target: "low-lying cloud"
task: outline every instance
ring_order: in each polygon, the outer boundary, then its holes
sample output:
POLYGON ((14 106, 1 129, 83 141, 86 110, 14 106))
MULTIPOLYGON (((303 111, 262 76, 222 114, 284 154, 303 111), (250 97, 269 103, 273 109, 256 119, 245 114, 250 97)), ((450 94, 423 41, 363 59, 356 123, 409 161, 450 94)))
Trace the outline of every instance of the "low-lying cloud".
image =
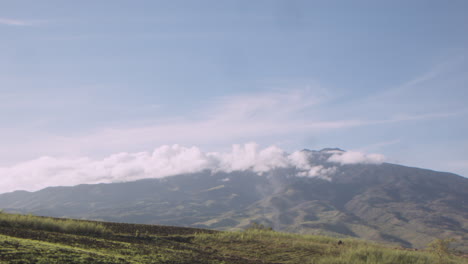
MULTIPOLYGON (((0 193, 18 190, 34 191, 50 186, 71 186, 75 185, 132 181, 147 178, 161 178, 181 174, 199 172, 205 170, 210 170, 214 172, 251 171, 261 174, 277 168, 295 168, 297 172, 296 177, 319 177, 327 180, 337 170, 336 166, 324 166, 311 163, 311 153, 304 151, 297 151, 290 154, 275 146, 261 148, 255 143, 248 143, 243 145, 233 145, 230 152, 204 152, 197 147, 185 147, 178 145, 166 145, 156 148, 153 152, 123 153, 113 154, 103 159, 95 160, 86 157, 73 159, 67 158, 42 157, 37 159, 21 163, 8 167, 0 167, 0 193)), ((377 163, 382 162, 383 156, 376 154, 365 154, 357 152, 333 153, 327 161, 341 164, 358 163, 377 163)))
POLYGON ((378 164, 382 163, 385 159, 383 155, 379 154, 367 154, 360 152, 350 151, 348 152, 336 152, 327 160, 330 162, 338 163, 343 165, 348 164, 356 164, 360 163, 367 164, 378 164))

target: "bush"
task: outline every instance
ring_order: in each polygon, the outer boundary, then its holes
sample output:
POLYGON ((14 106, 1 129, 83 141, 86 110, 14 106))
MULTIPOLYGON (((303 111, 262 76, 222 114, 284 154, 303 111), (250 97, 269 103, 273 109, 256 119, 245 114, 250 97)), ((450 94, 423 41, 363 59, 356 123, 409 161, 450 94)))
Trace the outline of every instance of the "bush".
POLYGON ((245 229, 250 230, 262 230, 273 231, 273 228, 271 227, 266 226, 262 224, 255 222, 253 222, 245 229))
POLYGON ((437 256, 438 262, 439 263, 441 264, 446 262, 446 261, 450 256, 451 252, 450 247, 450 243, 455 242, 455 239, 437 239, 428 244, 428 250, 437 256))
POLYGON ((99 223, 95 222, 82 221, 69 219, 59 219, 35 216, 31 215, 11 214, 5 213, 0 210, 0 227, 27 228, 48 231, 67 233, 87 235, 97 235, 110 234, 110 231, 103 225, 99 223))

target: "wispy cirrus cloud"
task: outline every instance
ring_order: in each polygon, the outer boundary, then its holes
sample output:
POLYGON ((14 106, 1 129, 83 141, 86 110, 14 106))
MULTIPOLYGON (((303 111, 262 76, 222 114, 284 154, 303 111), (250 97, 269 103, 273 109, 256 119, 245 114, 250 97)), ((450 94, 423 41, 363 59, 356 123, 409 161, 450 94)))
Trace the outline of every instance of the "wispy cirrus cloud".
POLYGON ((436 80, 445 78, 449 73, 457 69, 465 60, 465 56, 461 56, 452 58, 435 65, 427 71, 424 72, 403 83, 391 88, 369 96, 364 98, 364 100, 369 101, 383 101, 400 97, 404 97, 412 93, 420 94, 428 89, 435 90, 447 89, 447 87, 443 87, 436 85, 430 85, 436 81, 436 80))
POLYGON ((15 19, 10 18, 0 17, 0 25, 13 26, 34 26, 39 24, 43 22, 44 21, 34 20, 15 19))
MULTIPOLYGON (((410 114, 395 116, 391 113, 382 113, 380 119, 371 119, 339 107, 330 108, 327 103, 328 98, 316 95, 313 91, 303 90, 291 90, 228 96, 206 103, 199 109, 183 116, 175 116, 168 112, 166 119, 151 120, 140 124, 130 123, 97 128, 92 131, 78 132, 71 135, 62 134, 46 135, 40 140, 33 140, 29 146, 24 144, 7 147, 8 152, 1 155, 8 156, 13 155, 12 151, 25 152, 28 148, 43 154, 72 156, 79 155, 91 155, 96 152, 101 155, 121 151, 140 151, 156 145, 173 144, 208 146, 225 146, 235 142, 254 141, 265 144, 269 144, 283 138, 298 135, 318 135, 331 132, 342 131, 353 128, 380 125, 389 125, 401 122, 412 122, 420 120, 441 119, 455 116, 461 113, 446 113, 410 114), (346 117, 333 119, 326 114, 331 111, 346 112, 346 117)), ((163 107, 157 111, 166 111, 163 107)))

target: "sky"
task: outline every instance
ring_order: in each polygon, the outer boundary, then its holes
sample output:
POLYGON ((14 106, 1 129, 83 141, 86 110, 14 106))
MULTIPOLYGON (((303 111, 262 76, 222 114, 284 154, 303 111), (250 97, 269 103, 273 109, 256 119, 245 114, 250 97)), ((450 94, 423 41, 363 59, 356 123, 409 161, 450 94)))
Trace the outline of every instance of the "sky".
MULTIPOLYGON (((356 152, 382 154, 387 162, 451 172, 468 177, 468 15, 468 1, 341 1, 257 0, 143 1, 0 0, 0 177, 6 178, 12 170, 49 160, 80 160, 103 161, 120 153, 150 153, 164 147, 189 149, 193 147, 204 152, 232 153, 236 143, 245 148, 253 144, 258 152, 274 147, 288 153, 303 149, 334 147, 356 152)), ((31 166, 28 175, 33 178, 37 167, 31 166)), ((26 181, 14 188, 29 188, 26 181)))

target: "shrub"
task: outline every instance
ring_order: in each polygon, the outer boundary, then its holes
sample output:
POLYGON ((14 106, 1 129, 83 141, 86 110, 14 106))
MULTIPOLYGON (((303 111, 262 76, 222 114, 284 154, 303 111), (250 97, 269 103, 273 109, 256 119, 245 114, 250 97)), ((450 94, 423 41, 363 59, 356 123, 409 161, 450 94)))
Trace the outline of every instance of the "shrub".
POLYGON ((266 230, 271 231, 274 229, 271 227, 269 227, 262 224, 255 222, 253 222, 245 229, 250 230, 266 230))
POLYGON ((440 264, 444 263, 446 259, 450 257, 451 250, 450 249, 450 243, 455 242, 455 239, 437 239, 428 244, 428 248, 430 252, 437 256, 438 262, 440 264))
POLYGON ((109 234, 110 232, 104 225, 96 222, 92 222, 68 219, 61 219, 42 217, 30 215, 12 214, 0 212, 0 227, 28 228, 40 230, 58 232, 78 234, 89 235, 98 235, 109 234))

